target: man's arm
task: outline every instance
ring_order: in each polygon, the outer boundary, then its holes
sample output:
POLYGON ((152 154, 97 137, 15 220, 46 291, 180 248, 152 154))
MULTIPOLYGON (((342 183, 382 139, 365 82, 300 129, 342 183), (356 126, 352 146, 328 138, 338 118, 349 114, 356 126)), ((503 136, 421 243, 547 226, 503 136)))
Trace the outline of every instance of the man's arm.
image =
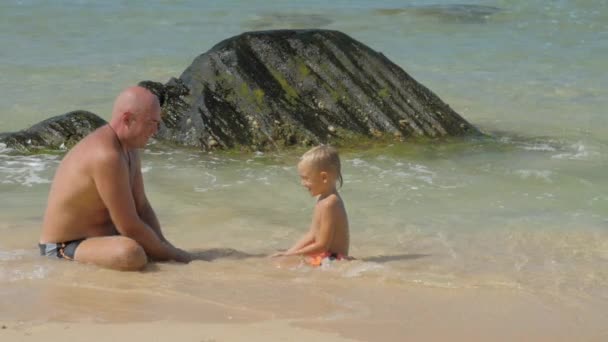
POLYGON ((149 203, 148 203, 141 208, 138 208, 137 211, 140 217, 159 237, 163 242, 170 243, 166 239, 162 233, 159 222, 155 213, 153 209, 149 203))
POLYGON ((132 155, 134 160, 135 174, 133 182, 133 196, 137 212, 141 220, 145 223, 156 233, 160 240, 171 247, 175 255, 172 259, 182 262, 188 262, 192 259, 189 253, 173 246, 164 236, 161 229, 160 224, 154 210, 150 204, 145 193, 145 189, 141 169, 141 160, 137 152, 133 150, 132 155))
POLYGON ((175 258, 175 251, 167 244, 163 243, 157 234, 145 222, 141 220, 136 210, 135 202, 130 187, 128 166, 120 154, 114 152, 109 150, 101 150, 93 166, 92 174, 96 187, 101 198, 108 210, 112 221, 120 234, 131 238, 140 244, 148 255, 154 259, 159 260, 169 260, 175 258))
POLYGON ((132 155, 135 162, 135 174, 133 188, 133 196, 138 215, 159 237, 164 242, 168 242, 162 233, 161 227, 157 217, 145 194, 142 171, 141 173, 141 161, 137 152, 133 150, 132 155))

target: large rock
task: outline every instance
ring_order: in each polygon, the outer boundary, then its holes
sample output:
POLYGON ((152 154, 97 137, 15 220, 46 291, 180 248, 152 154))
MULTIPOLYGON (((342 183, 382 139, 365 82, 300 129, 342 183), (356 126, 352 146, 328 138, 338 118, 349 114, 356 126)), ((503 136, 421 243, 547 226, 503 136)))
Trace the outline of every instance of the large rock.
POLYGON ((204 149, 244 147, 263 150, 293 145, 308 145, 322 143, 338 143, 362 136, 387 136, 401 139, 413 136, 437 137, 478 133, 476 129, 453 110, 431 91, 416 81, 382 54, 338 31, 322 30, 276 30, 244 33, 221 42, 205 53, 197 57, 178 79, 172 79, 165 85, 148 81, 141 83, 157 92, 164 101, 164 117, 159 137, 181 145, 196 146, 204 149))
MULTIPOLYGON (((479 134, 477 130, 434 94, 381 54, 340 32, 325 30, 280 30, 274 31, 247 32, 221 42, 205 53, 197 57, 178 79, 173 78, 167 84, 145 81, 139 83, 157 94, 163 107, 163 121, 157 138, 181 145, 200 147, 205 150, 216 149, 241 148, 266 150, 295 145, 311 145, 321 143, 345 143, 363 137, 388 137, 399 140, 414 136, 438 137, 452 135, 479 134)), ((41 150, 66 149, 106 122, 95 114, 84 111, 76 111, 48 119, 22 131, 11 133, 0 133, 0 142, 19 152, 34 153, 41 150)))
POLYGON ((53 117, 43 121, 27 129, 17 132, 0 134, 0 143, 4 143, 8 147, 22 153, 33 153, 43 150, 58 150, 67 149, 75 144, 92 131, 106 123, 103 119, 92 113, 86 111, 78 110, 66 114, 53 117))

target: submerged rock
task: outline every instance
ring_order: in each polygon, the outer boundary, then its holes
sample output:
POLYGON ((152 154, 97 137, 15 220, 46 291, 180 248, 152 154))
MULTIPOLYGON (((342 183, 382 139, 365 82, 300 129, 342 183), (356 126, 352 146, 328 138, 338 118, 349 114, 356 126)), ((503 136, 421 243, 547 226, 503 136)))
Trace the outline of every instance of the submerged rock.
POLYGON ((413 6, 402 8, 377 9, 376 12, 383 15, 394 15, 404 13, 409 13, 414 15, 434 17, 452 22, 469 23, 485 23, 489 17, 501 11, 501 8, 490 6, 470 4, 447 4, 443 5, 427 5, 413 6))
POLYGON ((73 146, 85 136, 102 125, 106 124, 106 121, 91 112, 79 110, 53 117, 43 121, 27 129, 16 132, 0 134, 0 143, 4 144, 9 148, 21 153, 34 153, 41 150, 56 150, 67 149, 73 146))
POLYGON ((433 93, 380 53, 338 31, 322 30, 275 30, 244 33, 221 42, 205 53, 197 57, 178 79, 173 78, 165 85, 147 81, 142 83, 164 98, 164 116, 159 138, 179 144, 210 149, 243 147, 262 150, 294 145, 309 145, 328 142, 337 143, 363 136, 372 137, 388 136, 400 139, 413 136, 435 137, 478 133, 477 129, 472 126, 433 93))
POLYGON ((332 20, 320 14, 308 13, 289 13, 273 12, 271 13, 264 13, 256 15, 254 19, 249 20, 245 24, 248 29, 257 30, 275 28, 279 28, 283 29, 288 28, 292 29, 313 28, 319 28, 324 27, 332 23, 332 20))

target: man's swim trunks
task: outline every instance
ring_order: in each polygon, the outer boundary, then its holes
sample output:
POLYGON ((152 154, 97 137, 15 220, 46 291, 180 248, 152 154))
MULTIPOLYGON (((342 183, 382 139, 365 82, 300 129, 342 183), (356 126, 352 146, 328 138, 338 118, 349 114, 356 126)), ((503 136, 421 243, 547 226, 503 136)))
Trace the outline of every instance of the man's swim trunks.
POLYGON ((320 266, 331 261, 336 260, 343 260, 348 258, 342 255, 342 254, 327 252, 323 252, 316 254, 310 255, 305 258, 305 260, 309 265, 314 266, 320 266))
POLYGON ((43 256, 56 257, 70 260, 74 260, 75 252, 78 246, 85 239, 76 240, 70 241, 63 243, 52 243, 40 244, 39 242, 40 254, 43 256))

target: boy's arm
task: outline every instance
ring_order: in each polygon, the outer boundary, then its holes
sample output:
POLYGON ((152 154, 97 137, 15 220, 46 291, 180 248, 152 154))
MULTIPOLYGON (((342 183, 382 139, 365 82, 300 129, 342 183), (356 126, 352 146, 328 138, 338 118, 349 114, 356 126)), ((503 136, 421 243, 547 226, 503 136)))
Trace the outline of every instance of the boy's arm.
POLYGON ((286 254, 298 250, 314 242, 315 237, 314 234, 314 227, 311 226, 311 229, 304 235, 290 248, 284 253, 286 254))
POLYGON ((336 224, 336 219, 339 208, 334 200, 319 206, 318 208, 320 216, 319 219, 319 225, 317 235, 312 228, 309 233, 312 237, 311 244, 303 245, 298 248, 293 247, 283 255, 303 255, 324 252, 328 251, 331 242, 335 232, 334 228, 336 224))
POLYGON ((300 249, 305 246, 311 244, 314 240, 314 228, 311 224, 311 227, 309 231, 304 235, 290 248, 286 251, 278 252, 271 255, 269 256, 272 257, 285 256, 294 251, 300 249))

